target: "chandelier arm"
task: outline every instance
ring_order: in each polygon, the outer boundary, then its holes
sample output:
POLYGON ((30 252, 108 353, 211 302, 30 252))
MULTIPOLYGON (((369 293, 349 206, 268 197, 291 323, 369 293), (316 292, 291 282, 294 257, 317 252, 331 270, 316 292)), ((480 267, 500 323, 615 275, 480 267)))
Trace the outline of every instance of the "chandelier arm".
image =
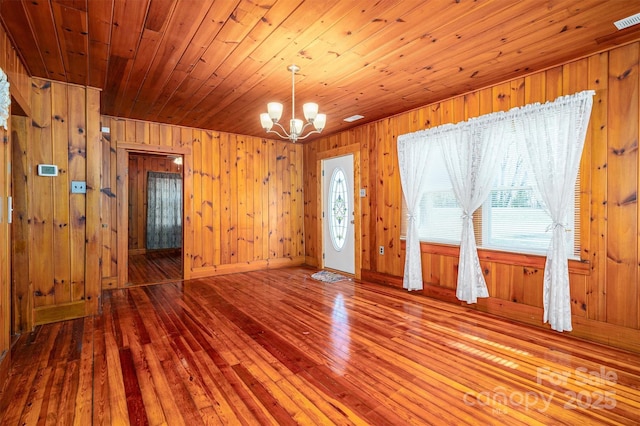
MULTIPOLYGON (((278 122, 274 122, 274 125, 278 126, 284 133, 287 136, 280 136, 282 137, 289 138, 290 135, 284 127, 278 122)), ((270 130, 271 132, 279 134, 277 131, 270 130)))
POLYGON ((298 136, 297 139, 304 139, 313 134, 317 134, 321 132, 318 130, 314 130, 310 132, 303 136, 298 136))
POLYGON ((305 129, 313 124, 311 123, 313 122, 307 121, 303 126, 301 130, 300 134, 304 133, 305 129))
POLYGON ((271 129, 266 132, 268 133, 273 133, 284 139, 290 139, 290 137, 285 130, 285 135, 282 134, 275 130, 271 129))

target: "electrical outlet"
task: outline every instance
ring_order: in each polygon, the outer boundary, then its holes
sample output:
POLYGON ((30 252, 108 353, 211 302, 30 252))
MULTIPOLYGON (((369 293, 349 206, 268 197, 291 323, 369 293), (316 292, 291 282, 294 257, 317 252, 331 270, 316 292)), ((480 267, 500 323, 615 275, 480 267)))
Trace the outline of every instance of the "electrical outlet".
POLYGON ((384 255, 384 246, 379 246, 379 253, 380 255, 384 255))

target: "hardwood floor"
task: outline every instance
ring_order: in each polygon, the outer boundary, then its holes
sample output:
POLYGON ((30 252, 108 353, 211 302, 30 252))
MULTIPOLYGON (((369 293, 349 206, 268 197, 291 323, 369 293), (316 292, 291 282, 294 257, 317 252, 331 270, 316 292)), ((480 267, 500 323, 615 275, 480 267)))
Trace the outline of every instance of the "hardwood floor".
POLYGON ((129 283, 136 285, 141 284, 147 284, 165 282, 174 280, 178 280, 182 278, 181 250, 169 250, 151 251, 139 254, 129 254, 128 259, 128 273, 129 283))
POLYGON ((114 424, 188 424, 378 424, 637 424, 640 412, 640 355, 578 340, 563 334, 515 324, 481 313, 381 285, 348 281, 329 284, 312 280, 313 269, 290 268, 131 288, 104 293, 103 315, 37 327, 33 333, 22 336, 13 349, 14 368, 0 396, 0 424, 114 424))

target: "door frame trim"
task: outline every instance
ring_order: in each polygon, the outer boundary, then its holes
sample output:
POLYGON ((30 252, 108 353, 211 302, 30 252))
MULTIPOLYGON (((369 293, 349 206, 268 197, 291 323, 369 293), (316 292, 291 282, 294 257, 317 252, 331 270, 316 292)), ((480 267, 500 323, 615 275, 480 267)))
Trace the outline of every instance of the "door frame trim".
POLYGON ((322 216, 323 206, 323 193, 322 164, 323 160, 344 156, 349 154, 353 155, 353 182, 354 190, 353 196, 354 224, 354 257, 355 263, 354 267, 356 280, 361 278, 362 259, 361 240, 361 199, 359 196, 359 191, 361 179, 360 168, 360 152, 357 146, 346 146, 316 153, 316 176, 318 176, 317 183, 317 215, 318 219, 316 232, 317 238, 316 244, 321 249, 317 251, 317 264, 324 268, 324 262, 323 256, 324 250, 324 240, 323 236, 324 220, 322 216))

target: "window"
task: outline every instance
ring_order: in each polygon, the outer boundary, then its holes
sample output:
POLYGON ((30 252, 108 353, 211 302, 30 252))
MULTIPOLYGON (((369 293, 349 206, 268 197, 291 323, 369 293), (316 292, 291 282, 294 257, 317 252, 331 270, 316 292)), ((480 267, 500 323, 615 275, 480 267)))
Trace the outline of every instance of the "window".
POLYGON ((336 251, 341 251, 345 243, 345 239, 347 231, 349 212, 349 208, 347 192, 346 178, 344 172, 341 168, 336 168, 333 173, 330 181, 329 198, 330 207, 329 212, 330 230, 331 240, 336 251))
POLYGON ((460 243, 462 228, 462 209, 459 207, 453 191, 451 182, 445 165, 442 151, 439 145, 432 147, 431 162, 428 168, 428 190, 421 199, 417 214, 417 222, 421 241, 425 241, 456 244, 460 243))
MULTIPOLYGON (((543 202, 539 199, 533 174, 526 161, 526 153, 521 151, 521 144, 513 143, 509 147, 499 165, 499 171, 494 181, 493 188, 484 204, 475 212, 473 218, 477 247, 512 252, 540 254, 545 254, 551 239, 551 219, 544 209, 543 202)), ((458 206, 446 168, 441 148, 433 146, 431 154, 428 175, 428 190, 422 197, 417 214, 417 222, 421 241, 438 243, 459 244, 462 230, 462 209, 458 206)), ((572 199, 574 215, 567 219, 567 255, 571 258, 578 258, 579 252, 579 175, 572 199)))
MULTIPOLYGON (((552 220, 544 209, 544 205, 537 192, 535 178, 525 160, 526 152, 522 152, 522 144, 512 143, 500 163, 499 170, 489 196, 483 205, 481 219, 482 228, 480 245, 484 247, 502 249, 512 251, 535 252, 546 253, 551 237, 552 220)), ((566 229, 573 234, 575 220, 572 216, 566 225, 566 229)), ((573 256, 573 235, 568 235, 571 239, 571 243, 568 248, 568 256, 573 256)), ((575 202, 572 197, 571 203, 575 202)))

